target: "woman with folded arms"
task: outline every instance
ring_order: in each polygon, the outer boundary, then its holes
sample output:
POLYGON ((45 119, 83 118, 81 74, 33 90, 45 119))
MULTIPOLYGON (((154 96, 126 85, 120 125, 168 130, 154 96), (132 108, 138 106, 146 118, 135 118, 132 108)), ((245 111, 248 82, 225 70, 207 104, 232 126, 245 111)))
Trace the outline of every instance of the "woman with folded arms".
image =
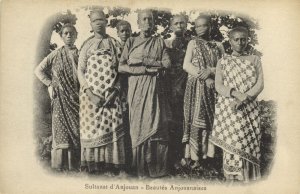
POLYGON ((233 51, 231 55, 227 55, 219 60, 216 71, 216 89, 218 96, 215 111, 214 127, 213 128, 211 142, 223 149, 223 166, 224 174, 227 180, 248 182, 250 180, 256 180, 260 178, 260 159, 261 153, 260 151, 261 137, 259 111, 259 105, 256 99, 263 89, 264 85, 263 78, 263 73, 260 58, 254 55, 249 55, 244 52, 248 42, 248 38, 249 34, 247 29, 243 27, 236 27, 230 31, 229 35, 231 47, 233 51))

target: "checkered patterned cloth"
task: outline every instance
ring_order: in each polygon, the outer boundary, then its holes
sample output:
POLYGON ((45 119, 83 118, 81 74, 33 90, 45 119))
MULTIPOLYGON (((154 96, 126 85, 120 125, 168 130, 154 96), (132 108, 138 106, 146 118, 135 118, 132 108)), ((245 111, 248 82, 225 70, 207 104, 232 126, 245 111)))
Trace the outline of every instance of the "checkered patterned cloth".
MULTIPOLYGON (((230 97, 224 97, 219 94, 215 110, 215 117, 211 141, 225 151, 239 156, 244 159, 245 159, 254 164, 259 165, 260 155, 260 142, 261 136, 259 123, 259 113, 257 101, 247 101, 239 111, 233 112, 230 107, 230 103, 235 100, 230 97)), ((223 74, 223 79, 224 85, 237 90, 243 93, 246 92, 253 87, 256 82, 257 76, 255 66, 248 60, 232 56, 227 56, 221 59, 221 63, 223 74)))

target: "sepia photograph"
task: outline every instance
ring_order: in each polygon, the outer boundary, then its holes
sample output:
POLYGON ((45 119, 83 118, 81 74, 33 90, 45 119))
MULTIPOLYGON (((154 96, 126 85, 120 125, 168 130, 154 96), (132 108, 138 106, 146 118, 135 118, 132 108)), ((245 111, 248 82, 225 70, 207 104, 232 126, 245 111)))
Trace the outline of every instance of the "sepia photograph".
POLYGON ((299 157, 299 133, 297 129, 297 100, 299 85, 297 59, 299 35, 295 35, 300 19, 296 8, 300 5, 295 1, 262 2, 250 1, 189 2, 157 1, 92 1, 88 2, 72 1, 51 1, 40 2, 27 0, 23 1, 1 1, 1 98, 1 153, 4 159, 0 175, 0 191, 4 193, 77 193, 164 192, 285 193, 299 193, 300 180, 298 163, 299 157), (20 187, 14 187, 14 181, 19 178, 20 187), (15 50, 15 45, 23 45, 15 50))

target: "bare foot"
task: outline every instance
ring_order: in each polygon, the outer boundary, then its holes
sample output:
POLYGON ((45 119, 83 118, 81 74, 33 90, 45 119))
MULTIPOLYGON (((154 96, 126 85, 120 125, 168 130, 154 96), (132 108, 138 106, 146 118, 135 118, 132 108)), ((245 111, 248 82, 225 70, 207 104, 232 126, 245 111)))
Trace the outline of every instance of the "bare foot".
POLYGON ((184 167, 190 164, 191 160, 190 158, 182 158, 180 163, 182 163, 180 164, 184 167))
POLYGON ((114 173, 113 173, 109 171, 107 172, 105 172, 104 175, 110 177, 114 177, 115 176, 114 173))
POLYGON ((118 173, 117 177, 122 178, 127 178, 128 176, 128 175, 124 170, 120 170, 119 175, 118 173))
POLYGON ((200 165, 199 161, 195 161, 195 163, 190 167, 193 169, 200 167, 200 165))

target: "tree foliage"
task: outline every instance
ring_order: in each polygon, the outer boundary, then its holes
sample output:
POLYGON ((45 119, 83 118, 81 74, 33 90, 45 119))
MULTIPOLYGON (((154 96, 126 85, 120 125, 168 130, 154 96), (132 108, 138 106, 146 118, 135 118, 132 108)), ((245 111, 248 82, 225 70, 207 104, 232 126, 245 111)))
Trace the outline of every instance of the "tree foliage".
MULTIPOLYGON (((212 28, 211 33, 211 39, 222 42, 227 53, 232 53, 228 39, 225 34, 231 29, 235 27, 240 26, 246 27, 249 31, 249 43, 246 49, 246 52, 260 56, 263 54, 254 48, 258 43, 258 39, 256 31, 259 30, 259 26, 258 21, 250 17, 235 13, 226 13, 223 11, 217 11, 216 10, 212 11, 200 12, 203 14, 211 16, 211 24, 212 28), (223 34, 220 32, 223 31, 223 34)), ((129 9, 131 8, 119 7, 114 7, 90 6, 86 6, 81 8, 86 11, 90 11, 96 9, 105 11, 108 22, 108 27, 115 28, 118 22, 125 17, 133 13, 137 13, 141 9, 133 10, 129 9)), ((155 8, 151 9, 154 13, 155 23, 154 33, 158 36, 160 36, 165 39, 170 38, 172 32, 170 28, 170 20, 172 16, 172 11, 169 9, 160 9, 155 8)), ((190 11, 183 11, 178 14, 185 15, 188 19, 188 28, 186 32, 185 36, 190 37, 196 36, 194 25, 194 21, 191 19, 191 15, 201 13, 197 10, 190 11)), ((65 23, 70 23, 75 24, 77 19, 75 14, 72 14, 70 10, 62 15, 58 23, 54 27, 53 31, 59 32, 61 26, 65 23)), ((133 32, 132 36, 137 36, 139 32, 133 32)), ((51 45, 51 49, 54 49, 58 46, 54 44, 55 45, 51 45)))

